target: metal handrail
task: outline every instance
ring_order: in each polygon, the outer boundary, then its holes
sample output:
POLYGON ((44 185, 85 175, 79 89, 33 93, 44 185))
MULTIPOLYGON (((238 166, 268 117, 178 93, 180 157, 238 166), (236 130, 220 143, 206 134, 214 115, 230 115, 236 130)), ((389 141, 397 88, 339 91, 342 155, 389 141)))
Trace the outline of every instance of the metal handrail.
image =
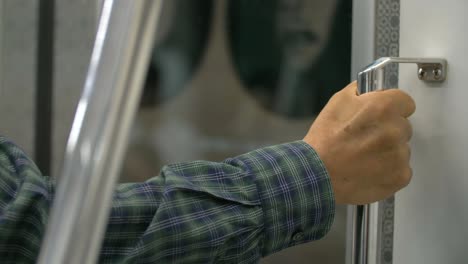
MULTIPOLYGON (((420 80, 432 83, 439 83, 445 81, 447 73, 447 61, 443 58, 414 58, 392 57, 383 57, 378 59, 358 73, 357 78, 357 93, 360 95, 365 93, 388 89, 390 87, 385 87, 385 67, 393 63, 410 63, 417 64, 417 76, 420 80)), ((351 235, 352 237, 350 242, 351 252, 349 264, 378 264, 377 256, 379 248, 378 241, 382 230, 378 230, 378 221, 380 221, 378 217, 380 201, 376 203, 370 204, 353 206, 351 211, 352 217, 351 235)))
POLYGON ((131 124, 135 114, 141 93, 144 79, 147 69, 162 5, 162 0, 105 0, 102 10, 95 42, 82 96, 78 105, 67 145, 63 168, 38 262, 43 264, 76 263, 93 263, 97 261, 110 211, 113 193, 117 180, 131 124))

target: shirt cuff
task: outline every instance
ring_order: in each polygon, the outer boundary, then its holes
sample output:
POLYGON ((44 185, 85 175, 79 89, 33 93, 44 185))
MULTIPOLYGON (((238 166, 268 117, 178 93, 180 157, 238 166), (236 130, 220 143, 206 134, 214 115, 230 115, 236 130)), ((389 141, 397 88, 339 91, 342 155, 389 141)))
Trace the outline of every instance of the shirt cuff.
POLYGON ((298 141, 290 143, 255 150, 239 157, 252 174, 256 175, 255 179, 264 215, 264 235, 262 245, 262 255, 265 256, 281 250, 285 248, 319 239, 327 234, 334 220, 335 204, 331 182, 325 166, 314 149, 304 141, 298 141))

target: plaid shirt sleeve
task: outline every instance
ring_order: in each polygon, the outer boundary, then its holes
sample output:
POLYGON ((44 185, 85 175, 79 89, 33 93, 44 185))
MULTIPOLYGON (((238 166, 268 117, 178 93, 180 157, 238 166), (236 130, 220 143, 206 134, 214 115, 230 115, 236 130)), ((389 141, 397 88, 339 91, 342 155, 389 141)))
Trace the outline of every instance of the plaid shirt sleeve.
MULTIPOLYGON (((100 263, 256 263, 262 257, 291 246, 319 239, 328 232, 334 217, 334 200, 330 180, 324 166, 315 151, 303 141, 289 143, 260 149, 219 163, 204 161, 180 163, 163 167, 160 175, 142 183, 123 184, 118 187, 114 195, 112 210, 100 256, 100 263)), ((54 184, 50 178, 42 176, 32 161, 27 158, 19 148, 4 138, 0 138, 0 260, 4 263, 34 263, 39 253, 41 239, 44 234, 50 205, 53 198, 54 184)))

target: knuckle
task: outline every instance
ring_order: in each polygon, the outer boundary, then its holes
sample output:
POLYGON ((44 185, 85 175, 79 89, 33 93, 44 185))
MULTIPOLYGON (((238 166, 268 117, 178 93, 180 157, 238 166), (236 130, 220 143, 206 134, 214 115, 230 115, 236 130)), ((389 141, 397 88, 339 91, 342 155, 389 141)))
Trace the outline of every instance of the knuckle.
POLYGON ((406 119, 405 118, 404 128, 406 132, 407 136, 407 140, 410 140, 412 138, 413 134, 413 128, 410 122, 406 119))
POLYGON ((401 99, 406 105, 412 114, 415 111, 416 107, 415 101, 414 100, 409 94, 401 90, 397 90, 399 91, 401 95, 401 99))
POLYGON ((409 162, 411 155, 411 149, 409 145, 407 144, 406 143, 402 149, 402 158, 404 162, 409 162))
POLYGON ((332 95, 329 100, 328 102, 330 103, 334 103, 335 102, 340 101, 341 95, 342 92, 340 92, 342 91, 338 92, 332 95))
POLYGON ((410 148, 407 146, 402 146, 404 147, 399 147, 393 151, 389 157, 389 163, 387 168, 393 172, 391 177, 392 181, 391 183, 396 190, 406 187, 410 183, 412 176, 412 170, 409 163, 410 148))
POLYGON ((401 141, 403 137, 403 133, 402 130, 396 127, 393 127, 386 129, 384 140, 391 144, 395 144, 401 141))
POLYGON ((344 91, 339 91, 332 95, 328 101, 328 104, 333 105, 339 105, 344 104, 346 99, 345 96, 344 91))
POLYGON ((416 108, 416 105, 414 99, 407 93, 399 89, 398 89, 394 91, 394 97, 393 99, 398 103, 394 105, 399 105, 399 106, 404 108, 405 110, 403 115, 406 117, 411 115, 415 112, 416 108))
POLYGON ((380 118, 388 116, 391 111, 391 104, 390 100, 385 97, 382 97, 381 100, 377 101, 372 101, 369 106, 370 109, 371 107, 371 111, 376 114, 377 117, 380 118))
POLYGON ((408 120, 407 121, 406 119, 402 121, 398 120, 394 121, 390 121, 386 124, 384 134, 384 140, 391 144, 399 144, 408 142, 411 139, 413 132, 411 125, 408 120))
POLYGON ((407 167, 403 172, 399 174, 398 180, 398 184, 400 188, 402 188, 408 186, 411 180, 412 176, 412 172, 411 168, 407 167))
POLYGON ((396 155, 395 153, 396 156, 394 157, 397 163, 398 167, 402 169, 402 170, 406 170, 406 168, 409 168, 410 157, 411 153, 410 147, 406 144, 402 145, 404 146, 398 147, 397 151, 395 151, 396 155))
POLYGON ((406 187, 410 182, 412 177, 412 170, 409 163, 410 148, 406 145, 402 147, 401 147, 396 151, 396 155, 398 156, 395 157, 396 165, 395 163, 397 169, 394 171, 398 172, 396 175, 397 178, 396 181, 397 186, 400 188, 406 187))
POLYGON ((408 95, 409 99, 408 101, 410 112, 410 114, 413 114, 416 110, 416 104, 413 98, 409 96, 408 95))
POLYGON ((388 110, 387 102, 386 104, 384 99, 382 102, 373 102, 372 105, 373 108, 375 113, 379 115, 385 115, 388 110))

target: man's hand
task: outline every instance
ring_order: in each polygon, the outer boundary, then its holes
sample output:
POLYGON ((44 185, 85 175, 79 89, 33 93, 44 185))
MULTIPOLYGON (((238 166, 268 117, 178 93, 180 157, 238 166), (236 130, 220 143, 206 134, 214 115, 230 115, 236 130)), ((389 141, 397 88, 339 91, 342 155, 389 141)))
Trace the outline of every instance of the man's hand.
POLYGON ((314 122, 304 140, 315 149, 324 163, 330 175, 337 203, 356 204, 366 204, 387 198, 400 189, 409 184, 412 175, 412 171, 409 164, 410 152, 408 142, 412 134, 412 128, 407 118, 415 112, 415 104, 411 97, 402 91, 395 89, 368 93, 358 96, 356 94, 356 83, 354 82, 333 96, 314 122))

